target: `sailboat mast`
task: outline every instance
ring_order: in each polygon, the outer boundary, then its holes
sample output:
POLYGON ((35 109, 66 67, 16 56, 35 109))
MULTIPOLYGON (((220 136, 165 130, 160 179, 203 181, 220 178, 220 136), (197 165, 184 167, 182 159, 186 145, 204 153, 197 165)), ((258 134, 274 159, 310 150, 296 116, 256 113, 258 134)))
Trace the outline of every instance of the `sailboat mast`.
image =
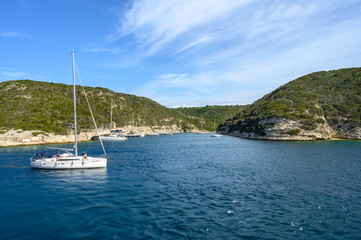
POLYGON ((75 51, 71 52, 72 56, 72 62, 73 80, 73 90, 74 108, 74 131, 75 143, 74 147, 75 153, 74 153, 76 157, 78 155, 77 142, 77 129, 76 112, 76 95, 75 80, 75 76, 74 59, 74 52, 75 51))
POLYGON ((112 111, 113 99, 111 99, 111 105, 110 118, 110 133, 112 129, 112 111))

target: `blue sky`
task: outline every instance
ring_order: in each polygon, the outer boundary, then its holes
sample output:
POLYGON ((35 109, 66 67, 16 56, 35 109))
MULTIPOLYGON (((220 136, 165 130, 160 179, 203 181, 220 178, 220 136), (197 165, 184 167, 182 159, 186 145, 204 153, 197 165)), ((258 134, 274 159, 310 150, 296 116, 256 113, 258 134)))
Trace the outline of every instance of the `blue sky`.
POLYGON ((168 107, 237 104, 246 104, 251 103, 276 88, 298 77, 316 71, 331 70, 349 67, 361 67, 361 1, 349 0, 316 0, 312 1, 296 0, 165 0, 148 0, 130 1, 108 0, 103 1, 87 0, 1 0, 0 5, 0 81, 26 79, 71 84, 71 50, 76 49, 76 60, 84 85, 105 87, 115 91, 148 97, 168 107))

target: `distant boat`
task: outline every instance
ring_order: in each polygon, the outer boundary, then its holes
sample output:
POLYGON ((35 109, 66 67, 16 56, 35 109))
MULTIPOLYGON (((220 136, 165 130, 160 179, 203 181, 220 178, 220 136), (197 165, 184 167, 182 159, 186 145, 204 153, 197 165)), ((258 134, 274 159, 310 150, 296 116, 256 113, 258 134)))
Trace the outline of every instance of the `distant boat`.
MULTIPOLYGON (((74 52, 72 52, 72 58, 73 80, 73 89, 74 111, 74 132, 75 142, 74 149, 58 148, 46 148, 52 150, 57 150, 57 152, 53 151, 49 151, 37 152, 30 160, 30 165, 32 168, 45 169, 75 169, 98 168, 105 168, 107 165, 107 158, 103 157, 88 157, 84 151, 82 156, 78 156, 77 136, 76 103, 75 79, 74 58, 74 52)), ((106 154, 104 147, 102 146, 105 154, 106 154)))
POLYGON ((145 135, 144 134, 129 132, 131 133, 126 134, 127 139, 128 138, 131 137, 144 137, 145 135))
POLYGON ((146 135, 151 136, 158 136, 160 134, 156 133, 149 133, 146 135))
POLYGON ((169 132, 163 132, 165 133, 161 133, 161 135, 173 135, 173 133, 169 132))
POLYGON ((103 141, 123 141, 127 140, 127 137, 124 136, 119 134, 118 135, 114 134, 109 134, 111 135, 106 135, 100 136, 100 139, 103 141))
POLYGON ((122 130, 112 130, 112 110, 113 100, 111 100, 110 118, 110 135, 104 135, 99 137, 101 140, 106 141, 123 141, 127 140, 127 138, 121 134, 122 130))
MULTIPOLYGON (((222 135, 220 134, 215 133, 210 136, 212 137, 222 137, 222 135)), ((214 130, 215 128, 215 119, 214 121, 214 130)))
POLYGON ((208 134, 209 132, 204 131, 203 128, 203 123, 204 119, 203 121, 203 116, 202 114, 202 118, 200 122, 201 124, 201 128, 199 132, 196 133, 201 134, 208 134))
MULTIPOLYGON (((146 136, 142 133, 135 133, 132 129, 130 132, 126 134, 127 139, 128 138, 137 137, 142 137, 146 136)), ((134 115, 132 112, 132 116, 133 128, 134 130, 134 115)), ((138 117, 137 125, 138 127, 139 118, 139 114, 138 117)))
POLYGON ((211 134, 211 137, 222 137, 223 135, 215 133, 216 134, 211 134))

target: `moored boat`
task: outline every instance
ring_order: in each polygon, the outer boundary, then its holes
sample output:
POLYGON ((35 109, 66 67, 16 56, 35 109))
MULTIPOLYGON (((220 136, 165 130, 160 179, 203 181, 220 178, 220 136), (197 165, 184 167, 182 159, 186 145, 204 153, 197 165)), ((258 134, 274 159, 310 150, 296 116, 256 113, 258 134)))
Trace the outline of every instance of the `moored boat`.
POLYGON ((135 133, 131 132, 127 134, 126 135, 127 138, 134 137, 144 137, 145 135, 141 133, 135 133))
POLYGON ((113 99, 111 100, 110 117, 110 134, 108 135, 104 135, 99 137, 100 140, 107 141, 124 141, 128 139, 123 135, 122 134, 122 130, 112 130, 112 111, 113 99))
MULTIPOLYGON (((73 89, 74 111, 74 136, 75 140, 74 149, 60 148, 46 148, 48 149, 57 150, 58 152, 45 151, 36 153, 30 160, 30 167, 34 168, 51 170, 56 169, 74 169, 97 168, 105 168, 107 165, 107 157, 88 157, 84 151, 82 156, 78 156, 77 135, 76 102, 75 80, 74 57, 74 52, 72 52, 73 79, 73 89)), ((103 145, 101 139, 99 139, 103 149, 105 156, 106 153, 103 145)), ((96 128, 95 121, 93 115, 92 116, 93 120, 96 128)), ((84 91, 85 97, 86 95, 84 91)))
POLYGON ((98 168, 105 168, 107 165, 107 158, 93 157, 87 157, 87 154, 85 153, 81 156, 76 156, 70 151, 74 151, 74 149, 54 148, 46 148, 52 150, 58 150, 58 152, 50 151, 37 152, 30 160, 30 166, 33 168, 53 170, 58 169, 77 169, 98 168), (62 151, 64 153, 59 153, 62 151))
POLYGON ((222 137, 223 135, 215 133, 210 136, 212 137, 222 137))
POLYGON ((118 134, 119 135, 113 134, 109 135, 104 135, 99 137, 99 139, 103 140, 104 141, 123 141, 127 140, 127 136, 126 138, 125 136, 118 134))

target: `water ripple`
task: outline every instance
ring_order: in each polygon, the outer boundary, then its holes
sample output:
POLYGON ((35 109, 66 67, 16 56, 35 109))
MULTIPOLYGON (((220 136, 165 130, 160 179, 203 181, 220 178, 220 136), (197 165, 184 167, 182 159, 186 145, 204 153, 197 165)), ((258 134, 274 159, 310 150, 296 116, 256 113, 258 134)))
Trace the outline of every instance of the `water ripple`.
MULTIPOLYGON (((297 142, 272 142, 247 140, 225 136, 216 140, 206 135, 190 134, 134 139, 121 143, 105 143, 110 158, 108 168, 100 170, 77 170, 55 171, 32 170, 27 166, 34 147, 0 148, 1 157, 0 168, 0 219, 2 223, 1 239, 180 239, 360 239, 361 220, 361 166, 359 141, 301 143, 297 142)), ((79 148, 90 149, 88 154, 100 154, 95 143, 81 143, 79 148)))

